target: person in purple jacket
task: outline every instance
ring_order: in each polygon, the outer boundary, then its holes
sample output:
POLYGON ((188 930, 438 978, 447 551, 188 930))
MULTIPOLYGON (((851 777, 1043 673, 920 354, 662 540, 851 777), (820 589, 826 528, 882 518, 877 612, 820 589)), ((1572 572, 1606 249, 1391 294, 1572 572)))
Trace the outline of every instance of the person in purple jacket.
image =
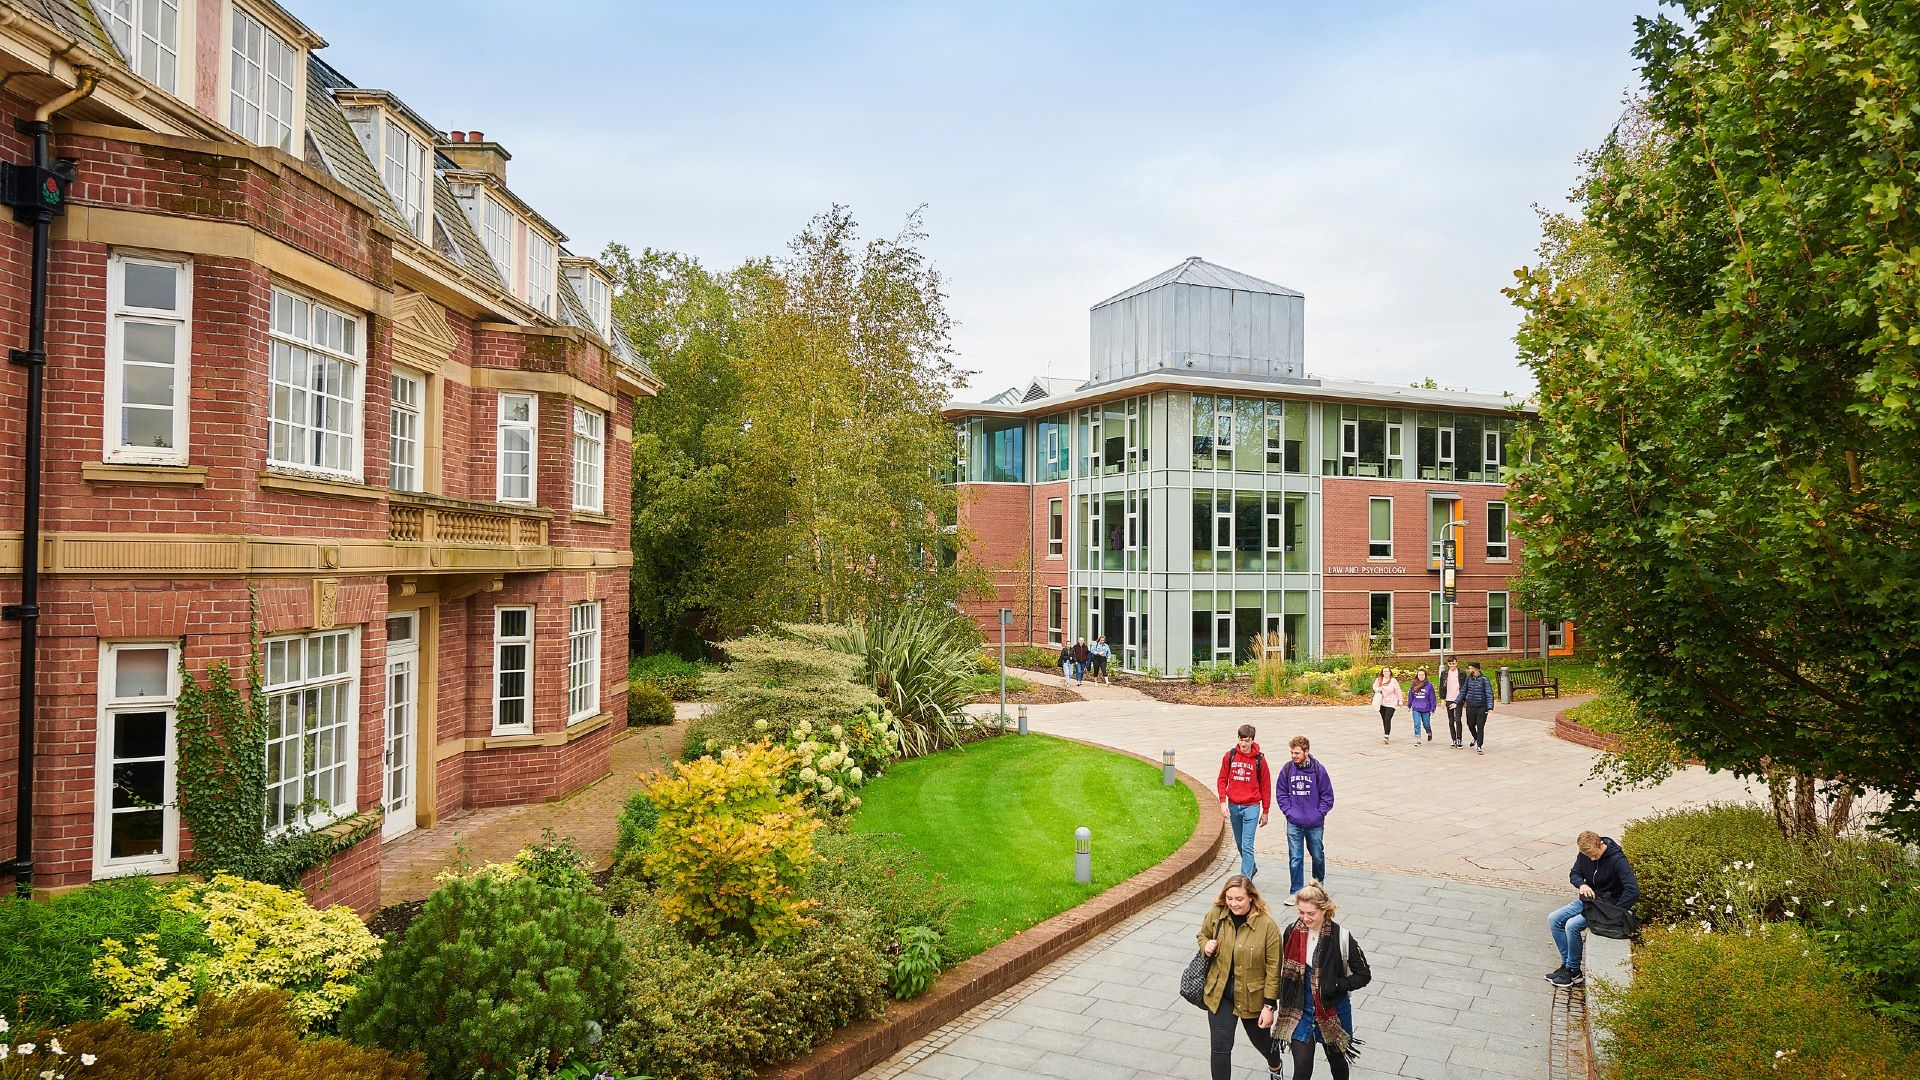
POLYGON ((1290 740, 1291 760, 1282 767, 1276 780, 1276 802, 1286 819, 1289 853, 1290 887, 1285 903, 1292 905, 1294 896, 1305 886, 1304 855, 1310 852, 1314 881, 1325 881, 1326 873, 1323 839, 1324 821, 1334 805, 1334 794, 1329 775, 1323 764, 1311 756, 1308 737, 1297 735, 1290 740))
POLYGON ((1417 670, 1407 694, 1407 706, 1412 714, 1414 743, 1416 747, 1421 745, 1421 733, 1424 728, 1427 742, 1432 740, 1431 716, 1437 707, 1438 696, 1434 684, 1428 680, 1426 672, 1424 668, 1417 670))

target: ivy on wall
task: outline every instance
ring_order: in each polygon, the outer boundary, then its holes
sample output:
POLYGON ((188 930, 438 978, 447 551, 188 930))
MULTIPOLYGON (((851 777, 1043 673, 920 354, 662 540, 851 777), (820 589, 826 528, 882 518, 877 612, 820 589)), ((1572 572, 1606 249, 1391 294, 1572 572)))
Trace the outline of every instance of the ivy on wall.
POLYGON ((180 691, 177 704, 177 802, 183 820, 193 839, 195 857, 184 869, 208 875, 222 872, 285 887, 296 887, 302 873, 372 835, 380 826, 380 813, 360 814, 321 830, 296 827, 271 835, 266 828, 268 708, 261 665, 261 641, 257 592, 249 585, 249 647, 242 688, 235 683, 229 662, 216 659, 198 679, 187 666, 184 648, 180 654, 180 691))

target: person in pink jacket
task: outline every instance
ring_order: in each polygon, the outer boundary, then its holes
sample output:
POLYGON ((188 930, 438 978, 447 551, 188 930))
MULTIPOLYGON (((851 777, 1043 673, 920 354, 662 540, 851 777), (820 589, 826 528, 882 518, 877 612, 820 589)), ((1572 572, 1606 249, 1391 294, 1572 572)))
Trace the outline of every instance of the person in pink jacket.
POLYGON ((1390 743, 1392 720, 1394 713, 1404 702, 1403 690, 1391 667, 1383 666, 1378 677, 1374 680, 1372 702, 1379 710, 1383 728, 1383 744, 1390 743))

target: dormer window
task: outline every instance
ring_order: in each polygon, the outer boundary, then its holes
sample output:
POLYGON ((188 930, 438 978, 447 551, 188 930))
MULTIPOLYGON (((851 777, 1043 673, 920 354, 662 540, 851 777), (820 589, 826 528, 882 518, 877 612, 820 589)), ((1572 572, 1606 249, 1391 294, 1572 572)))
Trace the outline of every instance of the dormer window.
POLYGON ((597 272, 585 265, 569 265, 568 276, 583 304, 595 331, 604 339, 611 340, 611 284, 597 272))
POLYGON ((512 291, 514 283, 514 215, 501 203, 490 196, 482 196, 481 239, 501 276, 512 291))
POLYGON ((416 237, 427 239, 428 181, 428 144, 390 118, 382 115, 380 126, 382 134, 382 176, 396 209, 416 237))
POLYGON ((549 316, 555 315, 555 246, 548 238, 529 228, 527 248, 528 253, 525 298, 529 304, 549 316))
POLYGON ((136 73, 171 93, 178 93, 180 12, 179 0, 95 0, 94 6, 100 20, 124 58, 136 73))
MULTIPOLYGON (((254 144, 294 151, 299 50, 242 8, 234 7, 232 14, 232 37, 229 127, 254 144)), ((143 4, 153 0, 138 0, 143 4)))

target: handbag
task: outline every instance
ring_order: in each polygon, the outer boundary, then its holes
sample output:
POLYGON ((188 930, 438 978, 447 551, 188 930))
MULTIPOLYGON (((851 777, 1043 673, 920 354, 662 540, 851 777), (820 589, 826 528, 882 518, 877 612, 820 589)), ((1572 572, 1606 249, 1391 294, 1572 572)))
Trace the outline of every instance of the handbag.
POLYGON ((1211 960, 1204 952, 1197 951, 1196 955, 1183 972, 1180 981, 1179 991, 1182 998, 1200 1008, 1206 1009, 1204 988, 1211 960))

